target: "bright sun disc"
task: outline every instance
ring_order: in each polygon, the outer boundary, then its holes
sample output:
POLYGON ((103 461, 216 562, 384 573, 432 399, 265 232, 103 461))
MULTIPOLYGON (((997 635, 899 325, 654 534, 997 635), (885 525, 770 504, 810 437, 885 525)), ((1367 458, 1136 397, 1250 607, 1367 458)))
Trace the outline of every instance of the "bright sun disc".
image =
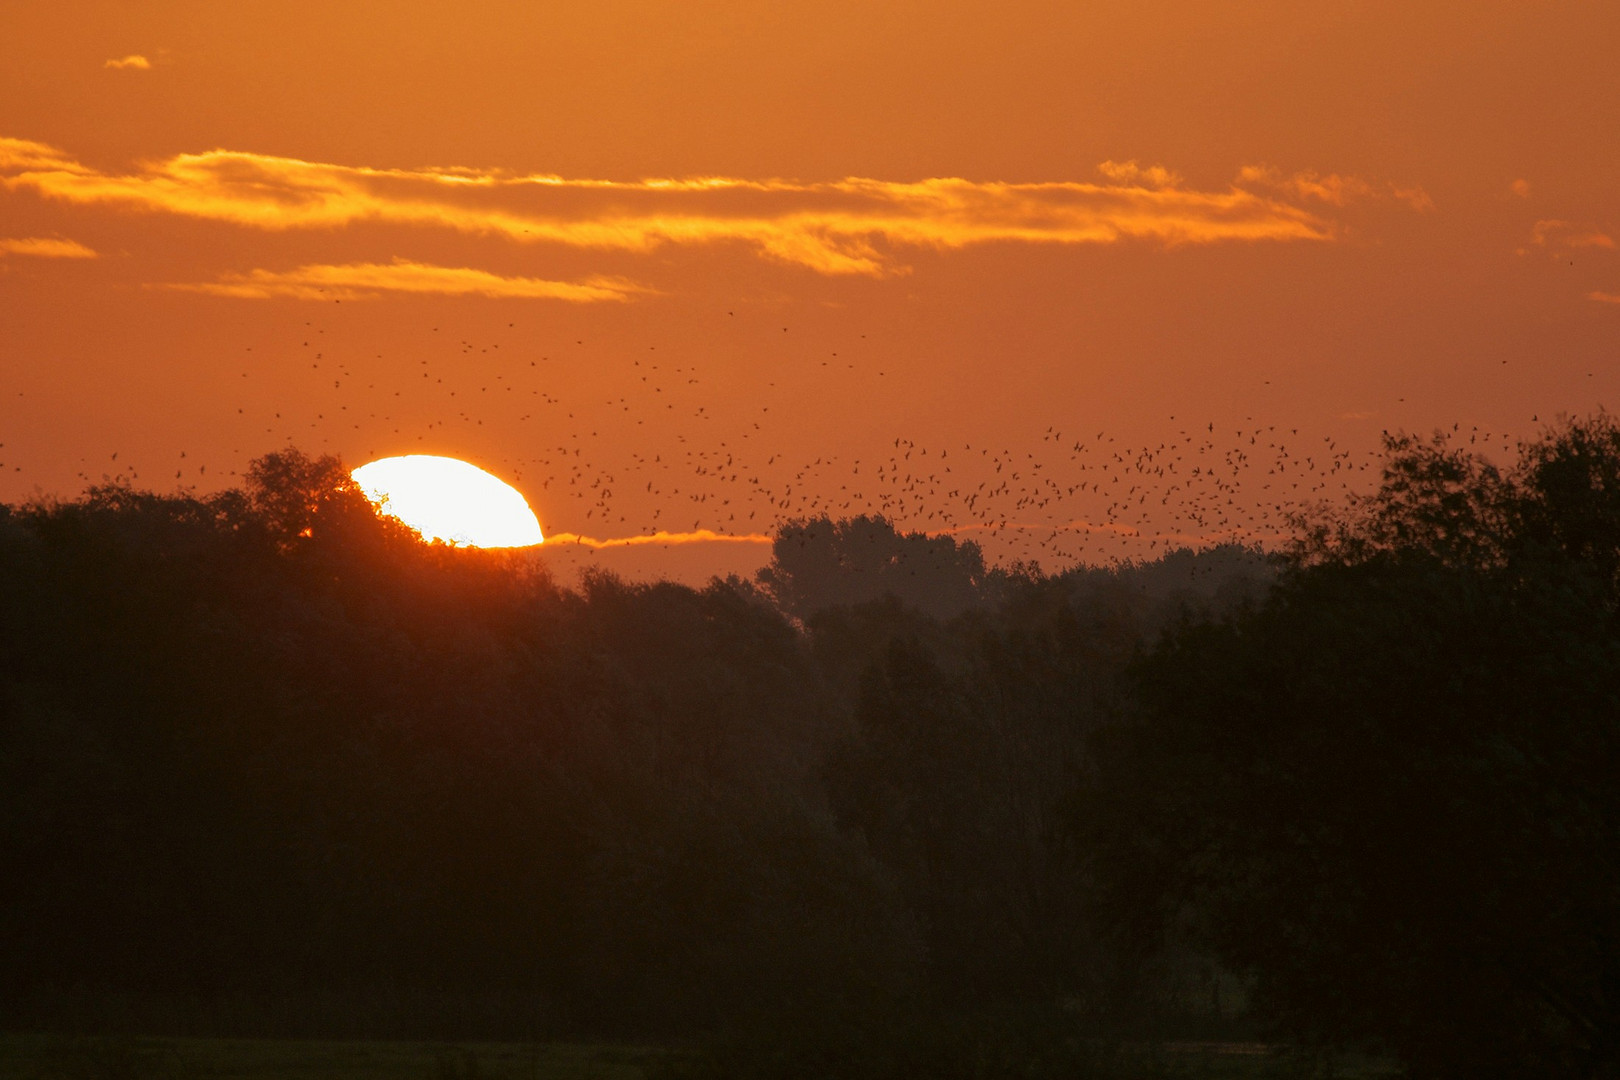
POLYGON ((352 477, 381 514, 391 516, 418 530, 425 539, 483 548, 531 546, 544 541, 538 520, 519 491, 482 469, 454 458, 429 455, 407 455, 380 459, 352 470, 352 477))

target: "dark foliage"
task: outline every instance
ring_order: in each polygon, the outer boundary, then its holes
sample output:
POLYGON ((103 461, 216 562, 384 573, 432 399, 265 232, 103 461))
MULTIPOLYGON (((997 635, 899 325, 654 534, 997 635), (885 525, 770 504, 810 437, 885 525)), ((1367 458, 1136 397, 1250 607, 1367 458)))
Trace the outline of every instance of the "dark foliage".
POLYGON ((775 533, 772 564, 760 573, 761 584, 785 612, 802 619, 825 607, 856 605, 892 596, 906 606, 935 617, 948 618, 983 603, 993 575, 988 574, 978 545, 923 533, 899 534, 885 518, 865 515, 837 522, 825 516, 787 522, 775 533))
POLYGON ((806 564, 783 550, 761 584, 632 585, 602 575, 561 590, 532 556, 434 546, 373 512, 337 462, 288 451, 259 460, 240 489, 204 498, 102 486, 78 500, 0 509, 0 1006, 12 1024, 133 1030, 476 1038, 571 1032, 642 1038, 716 1036, 715 1048, 797 1047, 805 1062, 891 1043, 901 1072, 930 1056, 1019 1061, 1050 1030, 1049 1072, 1095 1052, 1096 1032, 1205 1034, 1230 1022, 1230 1008, 1208 1002, 1209 963, 1177 943, 1140 961, 1089 919, 1086 855, 1070 817, 1091 734, 1119 704, 1124 666, 1165 625, 1264 588, 1272 570, 1252 552, 1182 553, 1149 565, 1045 577, 1031 568, 987 572, 972 546, 897 535, 884 521, 801 523, 782 535, 831 537, 806 564), (875 558, 876 576, 854 589, 848 579, 875 558))
POLYGON ((1187 622, 1136 669, 1136 712, 1105 735, 1080 812, 1115 920, 1148 945, 1169 933, 1196 934, 1256 981, 1260 1009, 1293 1038, 1388 1047, 1420 1077, 1614 1076, 1620 1060, 1620 794, 1620 430, 1604 416, 1555 430, 1506 475, 1442 440, 1391 439, 1382 490, 1308 534, 1278 590, 1229 620, 1187 622))
POLYGON ((603 577, 567 593, 519 557, 435 547, 374 514, 334 461, 287 453, 260 461, 244 490, 204 500, 98 488, 80 502, 11 509, 0 523, 0 986, 15 1016, 78 987, 113 994, 392 997, 401 1000, 475 994, 529 1003, 501 1020, 621 1031, 696 1030, 742 1010, 847 994, 853 966, 883 990, 907 977, 907 941, 879 870, 834 829, 815 777, 835 717, 797 632, 747 589, 627 585, 603 577))

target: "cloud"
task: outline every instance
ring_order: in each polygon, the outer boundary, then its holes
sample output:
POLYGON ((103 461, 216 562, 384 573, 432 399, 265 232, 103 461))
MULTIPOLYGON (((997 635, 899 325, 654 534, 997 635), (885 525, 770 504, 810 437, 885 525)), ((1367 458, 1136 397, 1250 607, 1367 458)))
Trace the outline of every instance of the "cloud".
POLYGON ((386 264, 308 265, 282 272, 257 269, 245 274, 228 274, 215 282, 160 285, 155 287, 237 298, 262 299, 277 297, 312 300, 367 299, 389 292, 452 295, 478 295, 495 298, 539 298, 581 302, 627 300, 633 295, 650 291, 629 281, 607 278, 592 278, 577 283, 524 277, 506 277, 474 268, 438 266, 398 259, 386 264))
MULTIPOLYGON (((1287 533, 1236 528, 1204 533, 1174 532, 1148 532, 1114 522, 1095 522, 1083 519, 1075 519, 1058 524, 1008 521, 995 524, 973 524, 938 530, 928 536, 959 536, 972 533, 1026 532, 1037 533, 1063 532, 1087 536, 1105 535, 1134 540, 1155 540, 1160 542, 1199 546, 1232 541, 1281 543, 1291 538, 1287 533)), ((689 532, 658 532, 654 534, 602 539, 571 533, 550 533, 544 543, 547 548, 563 544, 574 544, 597 550, 616 547, 713 543, 768 545, 774 542, 773 536, 761 533, 725 534, 705 529, 689 532)))
POLYGON ((1415 211, 1425 213, 1433 211, 1435 207, 1433 200, 1421 186, 1403 187, 1392 183, 1389 188, 1390 197, 1406 204, 1409 208, 1415 211))
POLYGON ((1287 192, 1297 198, 1322 202, 1341 207, 1351 202, 1369 199, 1375 195, 1373 187, 1366 181, 1356 177, 1342 177, 1336 174, 1321 175, 1313 171, 1306 171, 1285 175, 1270 166, 1245 166, 1239 173, 1239 183, 1287 192))
POLYGON ((152 66, 151 61, 143 55, 131 54, 121 58, 109 59, 104 62, 104 68, 119 70, 149 70, 152 66))
POLYGON ((1403 186, 1392 183, 1377 185, 1363 178, 1350 175, 1322 174, 1312 170, 1304 170, 1286 175, 1271 166, 1256 165, 1243 167, 1238 174, 1238 186, 1258 187, 1284 193, 1300 201, 1321 203, 1341 208, 1355 203, 1393 199, 1420 213, 1434 210, 1432 198, 1419 186, 1403 186))
POLYGON ((1561 220, 1550 219, 1537 221, 1532 229, 1531 243, 1536 246, 1558 251, 1586 248, 1590 249, 1613 250, 1617 248, 1616 239, 1596 226, 1588 224, 1577 224, 1561 220))
POLYGON ((1265 241, 1329 241, 1339 236, 1339 225, 1305 203, 1340 206, 1362 190, 1351 178, 1298 174, 1257 190, 1272 173, 1248 171, 1223 190, 1199 190, 1164 168, 1105 162, 1101 181, 1014 183, 947 178, 902 182, 855 178, 816 183, 712 177, 621 182, 461 168, 386 169, 339 165, 228 150, 176 155, 119 174, 88 167, 56 148, 24 140, 0 139, 0 186, 67 202, 199 218, 264 230, 333 229, 363 222, 446 228, 469 234, 590 249, 646 252, 663 245, 737 243, 769 258, 830 274, 882 275, 901 271, 891 247, 945 250, 986 243, 1103 244, 1135 240, 1168 245, 1265 241))
POLYGON ((673 533, 662 531, 652 534, 618 538, 599 539, 572 533, 559 533, 548 536, 545 542, 547 546, 568 543, 576 544, 594 549, 628 546, 661 545, 676 545, 696 543, 770 544, 774 541, 770 535, 756 533, 744 534, 724 534, 705 529, 694 531, 673 533))
POLYGON ((1509 184, 1508 189, 1511 194, 1522 199, 1529 199, 1532 193, 1532 188, 1530 182, 1525 179, 1521 178, 1513 181, 1509 184))
POLYGON ((1142 167, 1134 160, 1120 163, 1109 160, 1098 165, 1098 171, 1106 177, 1116 183, 1126 185, 1139 185, 1157 189, 1178 187, 1183 181, 1183 177, 1161 166, 1142 167))
POLYGON ((13 254, 47 258, 92 259, 97 257, 97 253, 89 247, 69 239, 32 237, 26 238, 0 238, 0 257, 13 254))
POLYGON ((88 174, 93 170, 75 162, 61 151, 46 144, 14 138, 0 137, 0 172, 13 173, 34 170, 65 170, 88 174))
POLYGON ((1600 291, 1594 291, 1586 294, 1586 298, 1598 302, 1613 304, 1620 304, 1620 293, 1608 293, 1600 291))

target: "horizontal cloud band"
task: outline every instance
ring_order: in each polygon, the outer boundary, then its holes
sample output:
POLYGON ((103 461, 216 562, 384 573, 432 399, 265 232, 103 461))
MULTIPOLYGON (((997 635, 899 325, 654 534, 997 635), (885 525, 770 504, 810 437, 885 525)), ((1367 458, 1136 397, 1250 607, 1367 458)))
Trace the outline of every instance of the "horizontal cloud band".
POLYGON ((615 538, 600 539, 572 533, 559 533, 548 536, 546 542, 547 546, 571 543, 594 549, 652 545, 675 545, 697 543, 771 544, 773 537, 763 534, 723 534, 705 528, 694 531, 673 533, 662 531, 652 534, 615 538))
POLYGON ((231 274, 211 283, 165 285, 161 288, 240 298, 362 299, 388 292, 452 295, 478 295, 500 298, 543 298, 582 302, 624 300, 647 289, 619 279, 597 277, 578 282, 502 276, 474 268, 443 267, 398 259, 386 264, 306 265, 284 273, 259 269, 246 274, 231 274))
POLYGON ((1101 182, 1004 183, 943 178, 901 183, 857 178, 821 183, 723 178, 622 182, 468 169, 383 169, 340 165, 226 150, 177 155, 118 174, 95 169, 46 144, 0 137, 0 185, 75 204, 100 204, 225 222, 265 230, 335 228, 358 222, 444 227, 465 233, 604 250, 644 251, 663 244, 740 242, 776 259, 830 274, 885 274, 896 269, 879 244, 945 249, 995 242, 1097 244, 1137 238, 1169 245, 1256 240, 1331 240, 1340 233, 1337 224, 1300 204, 1311 201, 1337 205, 1362 189, 1335 176, 1292 187, 1248 170, 1227 190, 1196 191, 1168 170, 1104 162, 1101 182), (1333 200, 1320 197, 1326 180, 1334 180, 1333 200))
POLYGON ((97 253, 88 247, 75 241, 61 238, 40 237, 10 238, 0 237, 0 256, 12 254, 46 258, 87 259, 97 258, 97 253))

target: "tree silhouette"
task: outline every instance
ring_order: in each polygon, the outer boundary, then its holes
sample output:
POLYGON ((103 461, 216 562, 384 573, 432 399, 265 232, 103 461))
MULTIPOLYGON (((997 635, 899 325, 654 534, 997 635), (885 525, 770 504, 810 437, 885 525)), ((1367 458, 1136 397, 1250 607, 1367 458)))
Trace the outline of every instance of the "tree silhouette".
POLYGON ((1620 802, 1613 782, 1620 751, 1620 631, 1614 566, 1620 535, 1620 430, 1602 415, 1551 431, 1505 473, 1440 439, 1391 438, 1381 490, 1307 536, 1280 585, 1261 604, 1228 621, 1187 623, 1138 668, 1136 714, 1106 733, 1080 820, 1098 855, 1113 916, 1143 933, 1194 924, 1229 962, 1256 977, 1263 1009, 1293 1035, 1332 1044, 1358 1041, 1395 1050, 1418 1076, 1612 1076, 1620 1027, 1620 802))
POLYGON ((882 516, 863 516, 835 521, 826 516, 792 521, 779 527, 773 540, 772 562, 759 573, 759 582, 784 610, 802 620, 823 608, 859 605, 891 594, 906 604, 936 617, 947 618, 985 602, 988 577, 980 548, 971 542, 957 542, 953 537, 899 532, 882 516))

